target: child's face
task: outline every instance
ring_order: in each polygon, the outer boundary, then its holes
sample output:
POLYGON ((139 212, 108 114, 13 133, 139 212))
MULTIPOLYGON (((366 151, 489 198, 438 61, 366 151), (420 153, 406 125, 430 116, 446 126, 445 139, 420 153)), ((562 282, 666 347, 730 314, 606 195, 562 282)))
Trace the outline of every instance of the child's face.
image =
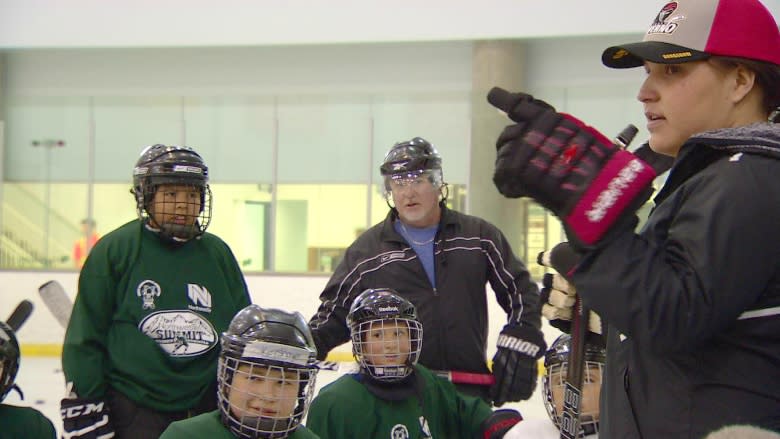
POLYGON ((363 350, 366 362, 375 366, 398 366, 405 365, 410 355, 411 349, 410 331, 408 325, 405 321, 391 320, 383 320, 370 323, 362 338, 365 345, 363 350))
POLYGON ((201 208, 201 190, 196 187, 188 185, 178 185, 164 184, 157 187, 152 203, 150 213, 157 226, 168 224, 183 226, 192 226, 198 218, 201 208))
POLYGON ((297 402, 300 378, 297 372, 285 371, 278 367, 242 365, 235 372, 229 394, 229 402, 232 414, 239 419, 244 416, 255 417, 260 416, 270 418, 291 418, 297 402))
MULTIPOLYGON (((580 407, 580 411, 582 415, 588 415, 593 417, 593 421, 598 421, 599 417, 599 398, 602 379, 601 367, 597 364, 589 362, 583 371, 583 380, 582 399, 580 407)), ((551 381, 550 385, 553 398, 556 408, 556 412, 559 416, 563 411, 564 393, 565 381, 567 370, 565 366, 560 367, 560 373, 555 373, 550 377, 551 381)))

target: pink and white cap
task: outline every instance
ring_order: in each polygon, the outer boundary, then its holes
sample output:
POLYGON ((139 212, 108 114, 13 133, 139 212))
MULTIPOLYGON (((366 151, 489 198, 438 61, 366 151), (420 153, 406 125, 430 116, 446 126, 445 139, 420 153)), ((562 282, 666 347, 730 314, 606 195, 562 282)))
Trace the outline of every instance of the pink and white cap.
POLYGON ((780 66, 780 31, 771 13, 759 0, 678 0, 667 2, 654 19, 642 42, 609 47, 602 53, 602 61, 606 66, 614 68, 628 68, 642 66, 644 61, 667 64, 673 64, 705 59, 712 55, 736 57, 769 62, 780 66))

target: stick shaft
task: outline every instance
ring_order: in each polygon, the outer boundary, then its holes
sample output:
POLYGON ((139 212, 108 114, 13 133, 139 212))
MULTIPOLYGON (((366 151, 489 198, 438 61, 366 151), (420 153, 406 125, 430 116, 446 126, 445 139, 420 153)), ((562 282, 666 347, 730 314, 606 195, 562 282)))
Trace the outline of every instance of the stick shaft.
POLYGON ((571 336, 566 379, 564 387, 564 395, 563 410, 561 418, 560 439, 576 439, 579 435, 579 425, 581 410, 584 365, 585 361, 585 341, 588 329, 590 311, 583 304, 581 298, 578 293, 575 302, 575 312, 572 319, 571 336))

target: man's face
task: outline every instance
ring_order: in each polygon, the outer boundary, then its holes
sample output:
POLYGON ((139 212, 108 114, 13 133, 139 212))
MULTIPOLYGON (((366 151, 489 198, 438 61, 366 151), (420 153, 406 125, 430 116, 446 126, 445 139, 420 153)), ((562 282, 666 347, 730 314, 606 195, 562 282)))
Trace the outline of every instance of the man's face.
POLYGON ((189 185, 176 185, 165 184, 158 186, 151 204, 149 212, 156 226, 160 227, 165 224, 183 226, 191 226, 195 224, 201 210, 201 189, 197 187, 189 185))
POLYGON ((297 404, 300 377, 298 371, 284 370, 278 367, 255 366, 243 364, 236 370, 229 393, 229 403, 232 414, 240 419, 245 416, 287 419, 293 416, 293 412, 297 404))
POLYGON ((390 188, 393 201, 401 220, 406 224, 420 228, 432 226, 439 223, 440 215, 439 199, 441 194, 440 188, 432 184, 429 173, 423 173, 419 175, 395 176, 390 177, 388 184, 390 188))
POLYGON ((411 352, 411 343, 410 330, 406 321, 393 319, 391 320, 383 320, 371 322, 360 326, 366 328, 365 332, 362 336, 363 344, 363 352, 366 363, 376 366, 402 366, 406 364, 411 352))

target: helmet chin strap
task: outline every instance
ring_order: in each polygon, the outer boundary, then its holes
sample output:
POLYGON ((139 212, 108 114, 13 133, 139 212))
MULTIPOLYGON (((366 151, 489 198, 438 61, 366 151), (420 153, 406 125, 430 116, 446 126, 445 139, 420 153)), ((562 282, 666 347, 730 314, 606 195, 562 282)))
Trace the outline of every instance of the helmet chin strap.
POLYGON ((157 233, 160 239, 164 242, 175 245, 181 245, 187 242, 197 235, 195 231, 199 229, 196 222, 192 225, 164 224, 161 226, 157 226, 155 221, 150 217, 146 217, 146 227, 151 231, 157 233))
POLYGON ((198 228, 196 223, 191 225, 171 224, 165 223, 160 228, 160 234, 163 238, 177 242, 182 243, 186 242, 193 238, 196 234, 195 232, 198 228))

